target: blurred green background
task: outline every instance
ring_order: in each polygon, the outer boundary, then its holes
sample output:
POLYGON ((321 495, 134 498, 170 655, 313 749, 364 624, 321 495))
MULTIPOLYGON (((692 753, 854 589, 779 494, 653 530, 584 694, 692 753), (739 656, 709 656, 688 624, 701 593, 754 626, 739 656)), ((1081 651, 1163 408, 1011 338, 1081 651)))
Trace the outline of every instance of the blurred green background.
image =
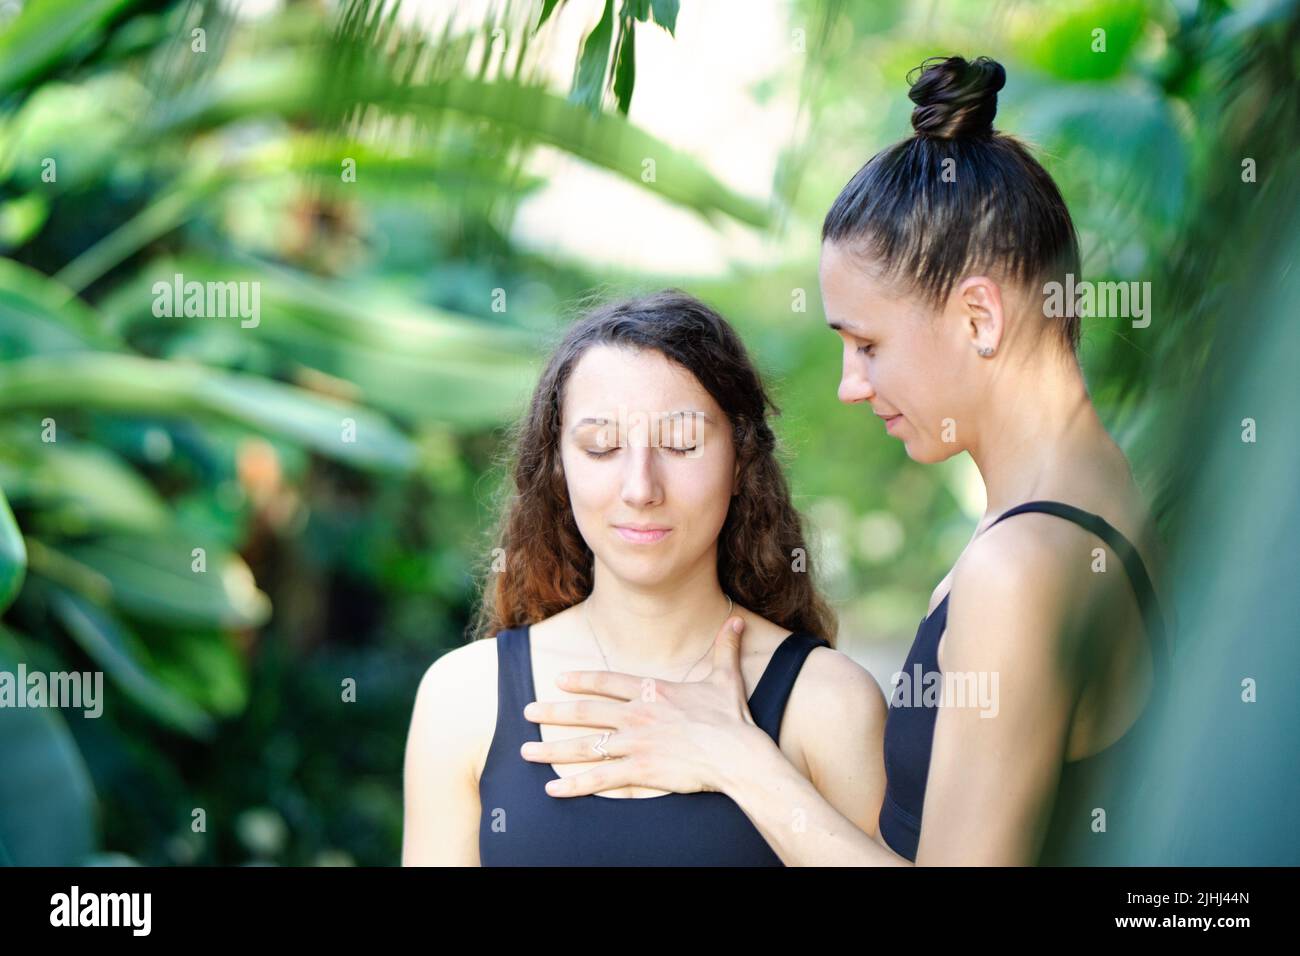
POLYGON ((1296 789, 1294 679, 1244 705, 1241 679, 1295 671, 1296 463, 1297 157, 1300 2, 1093 2, 583 0, 443 3, 0 0, 0 669, 104 671, 106 712, 0 709, 0 863, 394 864, 400 855, 402 754, 416 683, 431 660, 464 640, 498 491, 503 432, 526 398, 544 352, 588 297, 679 286, 707 300, 739 328, 784 410, 778 426, 798 504, 812 524, 822 585, 841 613, 840 644, 888 687, 933 588, 964 544, 984 502, 968 459, 918 467, 858 410, 837 404, 840 346, 822 317, 816 274, 820 220, 839 189, 872 153, 911 132, 905 74, 931 54, 993 55, 1008 67, 996 126, 1028 139, 1062 188, 1082 235, 1086 278, 1152 282, 1152 322, 1085 320, 1082 357, 1100 413, 1131 457, 1172 550, 1186 685, 1158 745, 1167 793, 1136 859, 1176 862, 1297 862, 1295 811, 1269 819, 1270 800, 1296 789), (154 284, 187 281, 259 284, 260 319, 159 313, 154 284), (1253 798, 1253 830, 1230 825, 1253 798), (1258 441, 1242 442, 1244 418, 1258 420, 1258 441))

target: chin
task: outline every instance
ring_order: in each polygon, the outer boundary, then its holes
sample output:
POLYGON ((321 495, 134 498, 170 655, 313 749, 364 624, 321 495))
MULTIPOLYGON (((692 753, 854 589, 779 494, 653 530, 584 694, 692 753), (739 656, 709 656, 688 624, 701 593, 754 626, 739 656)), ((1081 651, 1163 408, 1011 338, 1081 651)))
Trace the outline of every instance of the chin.
POLYGON ((624 557, 618 556, 605 563, 614 576, 621 581, 634 586, 646 588, 655 588, 672 579, 675 565, 661 558, 655 559, 628 560, 624 557))
POLYGON ((924 464, 932 464, 939 463, 955 456, 965 449, 955 443, 940 443, 911 441, 905 443, 905 451, 912 460, 924 464))

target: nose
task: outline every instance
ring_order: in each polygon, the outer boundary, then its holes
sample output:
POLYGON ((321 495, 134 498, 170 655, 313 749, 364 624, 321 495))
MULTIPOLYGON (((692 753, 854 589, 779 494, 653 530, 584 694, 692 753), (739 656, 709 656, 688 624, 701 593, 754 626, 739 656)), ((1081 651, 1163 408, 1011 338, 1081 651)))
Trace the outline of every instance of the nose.
POLYGON ((656 458, 657 449, 647 444, 629 443, 624 458, 624 467, 622 491, 621 497, 625 504, 632 508, 642 509, 661 503, 663 498, 663 488, 657 471, 656 458))
POLYGON ((844 354, 841 379, 838 390, 838 400, 848 404, 854 404, 872 400, 876 395, 865 368, 866 361, 851 348, 846 346, 844 354))

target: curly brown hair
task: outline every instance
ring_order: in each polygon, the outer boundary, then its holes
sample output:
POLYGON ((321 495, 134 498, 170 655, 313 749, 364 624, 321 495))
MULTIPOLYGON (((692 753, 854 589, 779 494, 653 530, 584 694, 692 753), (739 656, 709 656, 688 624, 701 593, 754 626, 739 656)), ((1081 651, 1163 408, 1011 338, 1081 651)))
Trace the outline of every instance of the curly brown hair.
POLYGON ((777 454, 777 443, 766 416, 779 414, 736 332, 721 316, 698 299, 676 289, 601 305, 577 320, 551 355, 534 391, 526 415, 514 426, 506 466, 513 475, 492 540, 496 544, 481 573, 482 599, 470 631, 474 640, 492 636, 501 630, 539 622, 586 599, 593 589, 593 554, 580 533, 570 505, 559 447, 565 384, 582 354, 595 344, 656 351, 689 371, 718 404, 731 424, 740 482, 719 536, 717 571, 721 588, 741 606, 791 631, 808 631, 835 644, 836 614, 814 586, 810 551, 777 454))

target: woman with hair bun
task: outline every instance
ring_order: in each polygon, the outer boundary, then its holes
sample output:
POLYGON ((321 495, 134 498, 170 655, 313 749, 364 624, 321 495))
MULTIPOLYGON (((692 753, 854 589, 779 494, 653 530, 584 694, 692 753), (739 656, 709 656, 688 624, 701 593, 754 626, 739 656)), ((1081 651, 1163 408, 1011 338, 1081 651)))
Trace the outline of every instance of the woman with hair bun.
MULTIPOLYGON (((1045 289, 1079 272, 1078 242, 1069 212, 1052 178, 1019 141, 992 128, 1006 71, 992 59, 929 59, 910 77, 914 135, 876 154, 845 186, 823 221, 820 281, 827 322, 842 344, 841 402, 866 405, 917 462, 937 463, 965 451, 973 458, 985 485, 988 508, 950 572, 935 589, 890 701, 884 743, 887 786, 876 832, 849 825, 747 722, 733 667, 720 667, 703 682, 675 686, 651 703, 636 699, 637 677, 607 674, 575 674, 561 686, 615 698, 582 720, 564 704, 543 704, 537 715, 549 723, 610 727, 626 759, 605 763, 552 789, 558 796, 629 784, 723 791, 737 802, 787 864, 928 865, 1060 863, 1129 839, 1135 820, 1121 793, 1136 770, 1138 727, 1165 691, 1171 659, 1149 570, 1155 551, 1150 519, 1125 457, 1096 415, 1078 359, 1079 322, 1046 305, 1045 289)), ((582 740, 547 747, 536 759, 560 763, 582 740)), ((731 648, 736 638, 724 628, 718 644, 731 648)))

